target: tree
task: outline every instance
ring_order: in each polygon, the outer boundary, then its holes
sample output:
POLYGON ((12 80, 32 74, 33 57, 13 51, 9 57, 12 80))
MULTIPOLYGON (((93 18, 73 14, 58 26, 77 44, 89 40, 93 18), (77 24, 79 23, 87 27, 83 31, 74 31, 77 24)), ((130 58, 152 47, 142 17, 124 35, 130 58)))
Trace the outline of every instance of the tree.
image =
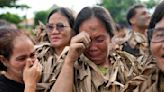
POLYGON ((0 8, 8 7, 13 8, 11 7, 20 8, 31 8, 29 6, 25 5, 17 5, 16 2, 18 0, 0 0, 0 8))
POLYGON ((48 13, 48 11, 39 11, 35 13, 34 20, 34 25, 38 25, 39 24, 39 20, 40 21, 45 24, 46 24, 48 13))
POLYGON ((137 4, 141 3, 145 4, 145 5, 149 7, 147 8, 151 8, 159 2, 159 0, 151 0, 143 2, 140 1, 142 0, 102 0, 102 3, 99 5, 103 6, 108 9, 109 12, 110 10, 110 13, 113 18, 115 22, 122 24, 127 24, 126 19, 126 15, 129 8, 129 7, 134 6, 132 5, 139 3, 137 4))
POLYGON ((146 8, 151 8, 158 4, 159 4, 160 0, 148 0, 150 1, 142 2, 148 7, 146 8))
POLYGON ((35 26, 39 24, 39 20, 40 21, 44 24, 48 23, 47 22, 47 18, 49 13, 53 10, 59 7, 55 4, 51 7, 51 8, 45 11, 39 11, 35 13, 34 20, 34 24, 35 26))
POLYGON ((9 22, 16 24, 20 23, 22 20, 20 16, 13 14, 12 14, 8 12, 9 13, 3 14, 0 15, 0 19, 3 19, 8 21, 9 22))
POLYGON ((101 5, 108 9, 109 12, 110 10, 110 13, 113 18, 115 22, 123 24, 126 24, 126 14, 129 7, 139 2, 138 0, 102 0, 102 3, 99 5, 101 5))

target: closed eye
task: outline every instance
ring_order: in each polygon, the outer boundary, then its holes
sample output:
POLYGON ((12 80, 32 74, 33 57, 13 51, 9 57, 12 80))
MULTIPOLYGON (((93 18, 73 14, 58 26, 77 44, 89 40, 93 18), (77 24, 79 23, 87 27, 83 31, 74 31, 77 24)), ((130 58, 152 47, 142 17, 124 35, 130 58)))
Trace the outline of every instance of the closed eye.
POLYGON ((104 41, 106 39, 105 36, 100 36, 96 38, 96 40, 95 38, 96 42, 100 43, 104 41))
POLYGON ((52 29, 54 28, 53 25, 47 25, 47 28, 52 29))
POLYGON ((61 23, 57 24, 56 23, 56 27, 61 28, 66 27, 61 23))
POLYGON ((16 57, 16 61, 23 61, 28 57, 25 55, 21 55, 23 56, 16 57))

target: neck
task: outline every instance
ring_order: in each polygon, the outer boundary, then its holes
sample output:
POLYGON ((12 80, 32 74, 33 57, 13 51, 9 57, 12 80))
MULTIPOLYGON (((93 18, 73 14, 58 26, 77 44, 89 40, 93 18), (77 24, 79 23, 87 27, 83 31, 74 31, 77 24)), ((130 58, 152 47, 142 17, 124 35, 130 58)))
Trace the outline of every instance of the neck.
POLYGON ((141 33, 141 34, 145 35, 146 28, 140 28, 135 26, 131 28, 133 29, 132 30, 135 32, 141 33))
POLYGON ((104 63, 98 65, 101 67, 109 68, 111 65, 110 61, 107 59, 106 59, 104 63))
POLYGON ((64 48, 65 47, 61 47, 59 48, 55 48, 55 54, 59 56, 62 52, 64 48))
POLYGON ((20 83, 24 83, 23 79, 24 78, 18 75, 20 74, 17 74, 11 73, 7 71, 7 72, 4 73, 4 76, 8 78, 7 79, 13 80, 20 83))

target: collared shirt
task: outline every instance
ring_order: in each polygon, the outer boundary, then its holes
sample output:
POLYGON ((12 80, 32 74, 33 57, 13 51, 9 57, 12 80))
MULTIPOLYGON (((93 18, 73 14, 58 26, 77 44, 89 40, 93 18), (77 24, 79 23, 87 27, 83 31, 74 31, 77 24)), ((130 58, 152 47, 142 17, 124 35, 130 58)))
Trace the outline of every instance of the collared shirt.
MULTIPOLYGON (((113 63, 112 64, 111 68, 110 66, 106 75, 103 75, 96 64, 91 61, 82 54, 79 59, 75 62, 74 67, 74 87, 73 92, 121 92, 121 91, 124 87, 127 81, 140 74, 140 70, 137 68, 141 66, 140 65, 138 62, 134 62, 136 61, 136 58, 132 55, 125 52, 120 51, 116 51, 118 52, 110 53, 109 58, 109 62, 113 63)), ((50 49, 48 45, 45 49, 44 46, 38 55, 40 58, 41 62, 43 66, 43 72, 42 79, 37 85, 37 92, 49 92, 52 86, 55 82, 57 78, 60 73, 62 66, 64 62, 64 58, 65 58, 69 49, 69 47, 65 48, 62 53, 57 60, 54 56, 56 55, 50 54, 51 49, 50 49)))
POLYGON ((50 92, 50 90, 53 84, 55 83, 56 79, 56 78, 60 72, 61 68, 60 66, 62 65, 58 63, 61 62, 65 61, 64 60, 63 57, 65 57, 65 55, 67 52, 69 48, 67 47, 65 47, 61 54, 61 55, 58 56, 56 55, 54 50, 50 43, 42 43, 40 44, 35 46, 36 51, 37 55, 38 58, 40 63, 41 63, 43 67, 41 79, 39 82, 38 84, 37 82, 37 92, 50 92))
POLYGON ((141 75, 135 77, 131 80, 129 80, 125 86, 124 90, 121 92, 164 92, 164 73, 158 69, 157 65, 156 67, 156 62, 154 58, 151 57, 153 56, 149 56, 147 59, 147 62, 143 65, 146 65, 142 68, 144 68, 142 72, 142 74, 139 74, 141 75))
POLYGON ((109 61, 113 62, 112 63, 112 66, 110 67, 108 72, 105 77, 104 75, 103 75, 96 64, 91 61, 84 56, 80 56, 80 58, 75 64, 75 74, 74 79, 75 77, 74 86, 74 92, 121 92, 121 91, 124 87, 127 81, 134 77, 135 76, 139 74, 139 71, 137 67, 138 63, 134 61, 137 60, 132 56, 129 54, 125 52, 117 52, 110 55, 109 61))
MULTIPOLYGON (((132 54, 138 57, 138 56, 145 55, 143 54, 148 53, 148 48, 147 50, 148 43, 147 45, 147 40, 146 36, 140 33, 134 32, 135 31, 131 31, 127 32, 125 37, 121 39, 123 40, 118 42, 120 43, 115 42, 120 45, 121 49, 122 50, 132 54)), ((114 39, 119 39, 117 37, 114 39)), ((113 42, 115 43, 114 40, 113 42)))

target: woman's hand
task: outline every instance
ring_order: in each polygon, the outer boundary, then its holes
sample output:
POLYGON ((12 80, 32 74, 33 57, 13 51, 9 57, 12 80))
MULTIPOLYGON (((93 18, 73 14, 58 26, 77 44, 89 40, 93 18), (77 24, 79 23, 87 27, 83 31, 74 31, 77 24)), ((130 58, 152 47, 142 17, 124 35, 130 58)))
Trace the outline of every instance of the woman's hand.
POLYGON ((84 51, 89 45, 91 41, 89 36, 90 35, 85 32, 82 32, 72 38, 70 44, 70 49, 68 55, 70 59, 73 59, 70 61, 76 61, 81 54, 81 53, 85 52, 84 51))
POLYGON ((42 70, 42 65, 38 62, 37 58, 34 62, 35 63, 31 66, 30 62, 26 62, 26 63, 23 74, 23 78, 25 85, 36 85, 36 84, 40 78, 42 70))

